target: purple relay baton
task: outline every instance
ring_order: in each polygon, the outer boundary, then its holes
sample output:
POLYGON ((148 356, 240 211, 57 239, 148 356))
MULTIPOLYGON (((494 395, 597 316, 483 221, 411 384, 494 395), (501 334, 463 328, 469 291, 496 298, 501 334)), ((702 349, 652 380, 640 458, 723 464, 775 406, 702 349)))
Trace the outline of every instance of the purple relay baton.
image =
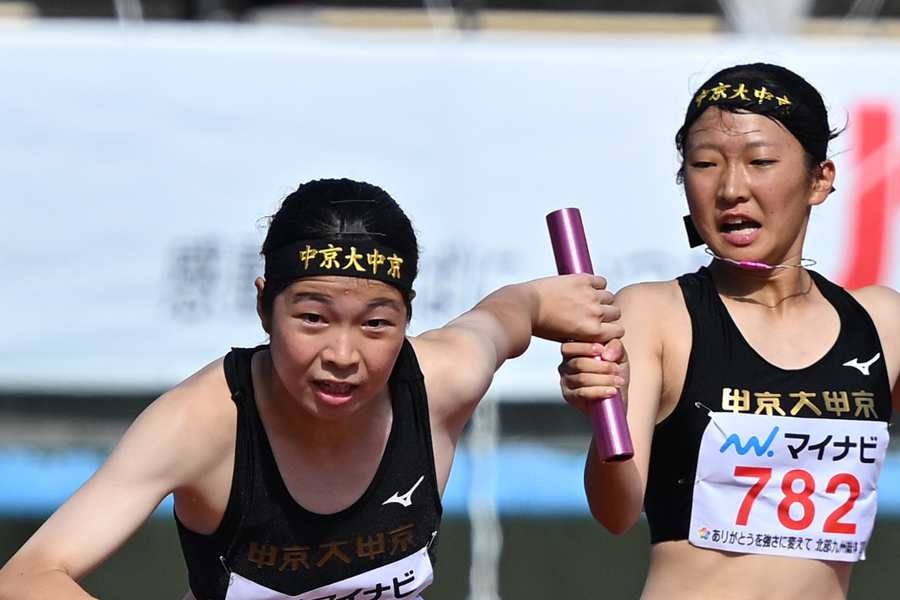
MULTIPOLYGON (((564 208, 551 213, 546 216, 552 246, 556 261, 558 273, 562 275, 578 273, 594 274, 580 212, 577 208, 564 208)), ((594 429, 598 452, 603 462, 607 463, 624 461, 633 458, 633 446, 625 416, 624 403, 618 391, 614 396, 593 402, 588 406, 594 429)))

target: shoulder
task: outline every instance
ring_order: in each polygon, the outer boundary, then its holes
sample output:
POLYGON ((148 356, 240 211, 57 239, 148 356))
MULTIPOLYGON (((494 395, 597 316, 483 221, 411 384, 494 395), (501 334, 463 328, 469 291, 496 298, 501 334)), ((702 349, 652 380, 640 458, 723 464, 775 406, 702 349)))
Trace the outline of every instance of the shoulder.
MULTIPOLYGON (((180 383, 157 399, 148 409, 183 418, 191 425, 202 417, 215 418, 219 413, 228 412, 229 405, 233 405, 230 399, 231 394, 224 373, 224 356, 212 362, 180 383)), ((175 421, 172 426, 177 426, 181 421, 175 421)))
POLYGON ((848 290, 851 295, 872 317, 883 343, 886 336, 895 337, 900 336, 900 293, 888 287, 879 285, 874 285, 854 290, 848 290))
POLYGON ((885 309, 894 310, 900 307, 900 293, 889 287, 881 285, 873 285, 853 290, 847 290, 854 298, 870 312, 873 310, 880 311, 885 309))
POLYGON ((625 304, 648 305, 683 304, 683 297, 680 286, 677 280, 667 280, 669 281, 647 282, 637 283, 625 287, 616 293, 616 303, 620 305, 625 304))
MULTIPOLYGON (((869 314, 875 326, 885 356, 885 360, 888 366, 890 380, 893 386, 900 378, 900 293, 886 286, 874 285, 850 291, 849 292, 869 314)), ((900 410, 900 397, 896 397, 895 404, 900 410)))
POLYGON ((166 495, 186 489, 197 489, 198 481, 208 481, 211 474, 222 473, 221 466, 233 456, 236 417, 219 360, 205 367, 151 403, 130 426, 104 463, 79 494, 76 504, 85 515, 97 516, 96 510, 90 506, 98 502, 104 506, 121 502, 128 504, 116 518, 125 519, 125 512, 136 523, 145 519, 166 495))
POLYGON ((689 318, 681 288, 677 280, 658 282, 647 282, 630 285, 617 292, 615 303, 622 311, 621 321, 626 330, 625 337, 636 330, 652 332, 657 335, 680 322, 689 324, 689 318))
MULTIPOLYGON (((466 381, 468 375, 485 365, 491 365, 489 370, 492 374, 497 358, 484 344, 478 344, 475 334, 464 328, 447 327, 440 330, 429 331, 417 336, 407 338, 415 353, 419 367, 425 378, 430 398, 436 398, 444 388, 454 396, 454 390, 466 381)), ((485 390, 470 390, 469 394, 476 395, 485 390)), ((455 394, 463 390, 456 389, 455 394)))
POLYGON ((622 339, 633 367, 633 373, 659 369, 670 376, 685 370, 692 342, 692 324, 678 280, 640 283, 624 288, 616 294, 616 303, 622 310, 621 322, 626 332, 622 339))
POLYGON ((883 344, 894 342, 900 347, 900 293, 889 287, 878 285, 874 285, 848 291, 851 295, 871 316, 883 344))
POLYGON ((202 472, 206 465, 216 461, 221 454, 233 447, 237 412, 224 376, 223 359, 220 358, 186 379, 160 397, 146 408, 127 431, 123 440, 124 447, 148 446, 166 463, 166 458, 177 458, 169 466, 175 471, 202 472))

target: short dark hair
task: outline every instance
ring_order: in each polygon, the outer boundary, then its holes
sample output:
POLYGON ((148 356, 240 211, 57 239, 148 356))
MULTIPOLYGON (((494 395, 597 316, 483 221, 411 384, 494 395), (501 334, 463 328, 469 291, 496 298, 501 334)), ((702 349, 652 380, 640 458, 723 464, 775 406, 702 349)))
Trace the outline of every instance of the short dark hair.
MULTIPOLYGON (((393 198, 380 187, 364 182, 347 179, 320 179, 301 184, 297 190, 285 197, 276 213, 268 218, 268 230, 260 252, 264 258, 280 248, 299 241, 328 239, 343 240, 370 240, 394 250, 405 259, 403 268, 414 279, 418 272, 419 249, 416 236, 410 220, 393 198)), ((262 302, 265 312, 271 311, 275 297, 295 280, 266 282, 262 302)), ((412 294, 398 287, 401 292, 410 318, 412 294)))
POLYGON ((800 143, 805 150, 807 174, 812 177, 816 174, 822 161, 826 160, 829 142, 840 134, 841 130, 832 129, 829 124, 827 108, 819 91, 799 75, 782 66, 765 63, 738 64, 721 70, 708 79, 695 93, 687 109, 684 122, 675 137, 676 146, 682 158, 678 173, 678 182, 682 184, 684 175, 684 154, 690 127, 707 109, 714 106, 729 112, 751 112, 768 117, 781 123, 800 143), (742 84, 752 86, 753 90, 746 89, 746 94, 739 94, 742 84))

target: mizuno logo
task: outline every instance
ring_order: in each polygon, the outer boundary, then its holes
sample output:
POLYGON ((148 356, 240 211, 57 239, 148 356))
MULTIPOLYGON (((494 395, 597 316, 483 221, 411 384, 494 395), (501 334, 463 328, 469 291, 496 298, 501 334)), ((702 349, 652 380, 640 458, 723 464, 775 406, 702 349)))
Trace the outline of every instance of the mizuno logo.
POLYGON ((870 375, 869 369, 872 364, 880 358, 881 354, 877 353, 873 358, 868 361, 864 363, 860 363, 859 359, 855 358, 843 364, 843 366, 852 367, 858 369, 865 377, 870 375))
POLYGON ((398 492, 395 492, 394 495, 387 499, 383 504, 384 505, 391 503, 395 503, 400 504, 405 507, 411 506, 412 502, 412 495, 424 479, 424 475, 419 478, 419 479, 412 487, 409 491, 402 495, 398 492))
POLYGON ((776 426, 772 430, 764 443, 760 443, 759 439, 755 436, 751 436, 745 445, 736 432, 730 435, 720 449, 720 453, 724 453, 729 447, 733 445, 737 453, 742 456, 747 454, 752 448, 757 456, 762 456, 765 452, 770 458, 775 453, 771 451, 767 451, 780 428, 776 426))

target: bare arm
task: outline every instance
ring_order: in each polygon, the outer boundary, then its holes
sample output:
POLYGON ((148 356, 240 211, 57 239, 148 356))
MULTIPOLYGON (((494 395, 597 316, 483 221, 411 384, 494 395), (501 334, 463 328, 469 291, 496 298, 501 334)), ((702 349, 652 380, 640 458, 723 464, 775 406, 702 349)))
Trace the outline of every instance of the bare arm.
POLYGON ((558 341, 572 338, 605 341, 621 335, 622 329, 615 322, 620 312, 612 305, 613 295, 604 289, 606 284, 604 278, 586 274, 546 278, 504 287, 487 296, 472 309, 441 328, 427 332, 411 340, 415 348, 425 376, 437 452, 441 452, 439 436, 451 447, 442 449, 451 453, 464 425, 489 387, 495 372, 506 360, 520 355, 527 349, 532 335, 558 341))
POLYGON ((0 571, 0 600, 48 599, 78 599, 91 597, 76 583, 107 559, 142 525, 168 494, 189 484, 202 473, 209 454, 199 447, 192 429, 196 422, 194 408, 185 396, 197 392, 202 383, 188 381, 156 401, 138 417, 100 469, 53 514, 0 571))
MULTIPOLYGON (((627 419, 635 452, 632 461, 609 464, 602 463, 593 443, 589 449, 585 467, 585 491, 593 517, 612 533, 619 534, 628 530, 640 518, 649 467, 650 450, 654 428, 665 406, 671 404, 673 396, 677 401, 683 379, 678 382, 678 374, 686 365, 680 365, 678 349, 669 356, 662 350, 672 345, 666 340, 678 339, 679 333, 686 326, 688 335, 682 339, 689 349, 690 341, 690 322, 675 282, 631 285, 617 294, 616 303, 622 310, 621 323, 626 331, 621 341, 627 351, 627 359, 619 368, 628 385, 622 391, 627 403, 627 419)), ((587 404, 609 396, 610 360, 617 360, 615 349, 603 348, 602 362, 593 358, 601 348, 574 342, 563 345, 563 363, 560 368, 563 394, 568 403, 587 413, 587 404)))

